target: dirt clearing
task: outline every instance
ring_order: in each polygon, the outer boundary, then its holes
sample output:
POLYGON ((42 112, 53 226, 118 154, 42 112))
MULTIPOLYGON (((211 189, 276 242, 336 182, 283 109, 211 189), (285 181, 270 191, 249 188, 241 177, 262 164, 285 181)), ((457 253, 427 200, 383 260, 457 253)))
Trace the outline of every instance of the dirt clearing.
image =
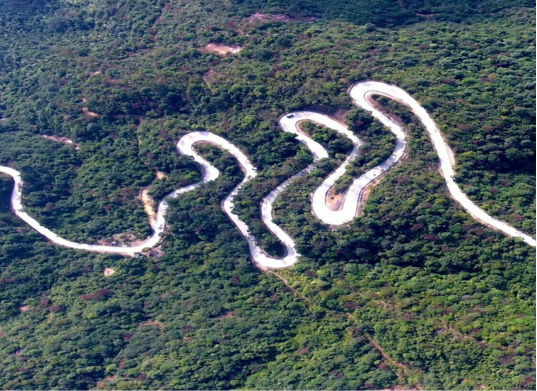
POLYGON ((76 143, 74 143, 71 139, 64 137, 59 136, 41 135, 41 137, 57 142, 64 143, 62 144, 74 145, 75 149, 76 150, 80 150, 80 145, 76 143))
POLYGON ((255 25, 259 23, 268 22, 282 22, 286 23, 293 22, 314 22, 320 19, 315 17, 310 17, 296 18, 281 14, 268 14, 256 13, 247 18, 250 25, 255 25))
POLYGON ((116 273, 115 269, 111 268, 105 268, 103 272, 103 274, 106 278, 107 277, 111 276, 116 273))
POLYGON ((239 46, 235 45, 228 45, 221 43, 209 43, 201 49, 199 50, 203 52, 213 53, 224 56, 225 55, 232 54, 236 54, 240 52, 243 48, 239 46))

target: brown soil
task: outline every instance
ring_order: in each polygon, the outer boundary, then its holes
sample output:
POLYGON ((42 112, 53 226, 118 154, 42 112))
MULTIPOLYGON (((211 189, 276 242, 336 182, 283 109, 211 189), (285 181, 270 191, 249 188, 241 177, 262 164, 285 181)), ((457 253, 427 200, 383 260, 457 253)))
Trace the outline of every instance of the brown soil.
MULTIPOLYGON (((439 13, 426 13, 428 14, 420 13, 416 12, 415 15, 422 17, 428 21, 429 21, 433 20, 435 16, 440 15, 439 13)), ((404 0, 398 0, 398 4, 403 8, 405 8, 404 0)))
POLYGON ((156 175, 158 179, 164 179, 168 177, 165 173, 160 171, 156 171, 156 175))
POLYGON ((281 14, 269 14, 255 13, 248 18, 249 23, 256 22, 275 21, 284 22, 288 22, 292 21, 292 18, 288 16, 281 14))
POLYGON ((161 257, 165 255, 165 253, 162 249, 162 246, 157 246, 159 247, 152 248, 150 251, 143 253, 142 254, 152 258, 157 258, 161 257))
POLYGON ((434 20, 434 17, 440 14, 436 13, 427 14, 419 13, 415 13, 415 15, 422 17, 428 21, 434 20))
POLYGON ((151 196, 149 194, 149 187, 147 187, 142 189, 138 198, 142 201, 144 208, 144 210, 148 216, 151 227, 152 225, 153 227, 156 222, 157 214, 155 208, 155 202, 151 196))
POLYGON ((448 141, 445 136, 444 134, 441 134, 444 141, 447 146, 448 154, 451 162, 453 166, 455 166, 457 165, 455 155, 453 151, 449 145, 448 141))
MULTIPOLYGON (((385 175, 395 167, 403 163, 408 157, 408 147, 404 153, 400 160, 386 172, 383 173, 373 181, 366 186, 363 190, 357 208, 357 216, 360 215, 363 208, 364 207, 373 188, 379 184, 385 175)), ((399 125, 404 131, 406 135, 408 141, 412 136, 410 132, 403 122, 401 118, 397 116, 392 113, 387 111, 387 109, 375 100, 371 94, 366 97, 371 104, 385 115, 391 120, 399 125)))
POLYGON ((256 24, 262 22, 270 22, 274 21, 279 22, 313 22, 319 19, 314 17, 302 18, 293 18, 286 15, 280 14, 267 14, 258 13, 251 15, 248 19, 249 24, 256 24))
POLYGON ((209 90, 213 91, 214 87, 226 82, 227 81, 227 77, 225 73, 218 72, 213 70, 214 69, 209 69, 203 76, 203 80, 207 86, 209 90))
MULTIPOLYGON (((149 191, 152 186, 147 186, 149 187, 142 188, 140 194, 138 198, 142 201, 145 211, 148 216, 151 227, 156 223, 157 213, 155 207, 155 202, 153 198, 149 195, 149 191)), ((156 175, 157 179, 161 180, 168 177, 165 173, 160 171, 156 171, 156 175)))
POLYGON ((114 381, 119 377, 116 375, 112 375, 114 376, 108 376, 101 380, 97 382, 96 387, 96 389, 103 389, 105 388, 107 383, 114 381))
POLYGON ((135 234, 129 232, 125 232, 113 236, 113 239, 121 243, 121 245, 129 244, 130 245, 136 245, 144 241, 145 239, 141 240, 137 240, 135 234), (135 243, 137 244, 132 244, 135 243))
MULTIPOLYGON (((410 375, 417 372, 418 370, 409 366, 408 365, 397 361, 390 356, 371 335, 364 333, 364 335, 368 340, 372 347, 378 350, 385 360, 399 369, 396 372, 398 378, 402 380, 406 378, 410 375)), ((312 300, 295 289, 291 287, 287 279, 274 271, 268 269, 266 272, 275 276, 283 282, 291 292, 309 304, 313 304, 312 300)), ((405 388, 405 386, 394 386, 393 390, 422 390, 423 388, 419 385, 415 385, 416 388, 405 388)), ((352 314, 346 313, 347 318, 355 322, 357 321, 355 317, 352 314)))
POLYGON ((378 350, 385 359, 393 365, 398 367, 402 369, 408 369, 409 367, 408 365, 395 361, 392 357, 388 355, 375 339, 368 334, 365 334, 371 345, 378 350))
POLYGON ((335 189, 331 188, 328 193, 326 199, 326 203, 329 209, 336 211, 340 208, 344 200, 344 194, 340 193, 341 194, 334 194, 334 190, 335 189))
MULTIPOLYGON (((122 232, 124 233, 119 233, 112 236, 112 239, 102 240, 97 241, 97 244, 101 245, 114 246, 122 246, 127 247, 140 245, 144 243, 146 239, 138 239, 134 233, 128 232, 122 232)), ((125 255, 134 256, 136 254, 131 253, 125 253, 125 255)))
POLYGON ((266 270, 267 273, 275 276, 283 282, 291 292, 298 296, 303 300, 309 303, 310 304, 312 304, 312 301, 307 297, 289 285, 289 282, 282 276, 274 271, 268 270, 266 270))
POLYGON ((164 327, 164 324, 161 322, 157 320, 148 320, 150 321, 146 321, 139 324, 139 326, 155 326, 161 329, 164 327))
POLYGON ((68 138, 59 136, 41 135, 42 138, 48 139, 53 141, 75 146, 75 150, 80 150, 80 145, 74 142, 68 138))
POLYGON ((210 43, 204 47, 199 51, 213 53, 223 56, 229 54, 235 54, 239 53, 242 49, 242 47, 235 45, 227 45, 220 43, 210 43))
POLYGON ((343 109, 339 109, 334 113, 332 114, 333 118, 335 118, 340 123, 345 125, 345 120, 349 110, 343 109))
POLYGON ((372 189, 381 182, 381 181, 386 173, 384 173, 384 174, 378 177, 373 181, 368 184, 362 191, 362 193, 357 206, 357 210, 356 214, 357 216, 361 214, 361 212, 367 201, 372 189))
POLYGON ((211 77, 214 73, 214 71, 210 70, 204 74, 203 79, 207 86, 211 92, 214 92, 212 88, 212 86, 210 80, 211 77))
MULTIPOLYGON (((101 117, 101 115, 97 113, 91 111, 90 112, 88 107, 83 107, 82 110, 85 116, 92 118, 97 117, 101 117)), ((88 99, 84 98, 82 100, 83 103, 86 103, 88 99)))
MULTIPOLYGON (((403 121, 400 117, 396 115, 387 108, 377 101, 373 96, 378 95, 384 97, 388 97, 381 93, 368 93, 366 96, 367 101, 383 114, 387 117, 392 121, 396 123, 405 130, 405 132, 409 137, 409 133, 405 126, 403 121)), ((405 107, 408 108, 401 100, 390 97, 387 98, 392 99, 400 104, 405 107)))
POLYGON ((105 268, 103 272, 103 275, 106 277, 112 276, 116 272, 115 269, 111 268, 105 268))
POLYGON ((233 318, 234 316, 234 312, 232 311, 231 311, 224 313, 224 314, 217 317, 216 319, 226 319, 233 318))
MULTIPOLYGON (((463 339, 474 343, 480 346, 485 347, 490 347, 490 345, 484 341, 477 340, 477 339, 469 335, 464 334, 455 329, 446 321, 441 318, 434 322, 439 323, 434 326, 441 327, 438 331, 439 334, 448 334, 452 336, 456 340, 463 339)), ((499 346, 500 349, 504 350, 508 350, 508 348, 504 346, 499 346)))
POLYGON ((89 110, 87 107, 83 107, 82 110, 84 114, 85 115, 89 117, 95 118, 96 117, 101 117, 101 115, 97 113, 90 111, 89 110))
MULTIPOLYGON (((375 100, 372 95, 368 95, 367 98, 369 102, 376 108, 393 121, 403 128, 409 140, 413 136, 408 129, 404 124, 401 118, 390 112, 382 105, 375 100)), ((445 134, 441 133, 441 135, 445 143, 448 147, 448 154, 451 162, 454 167, 457 164, 455 155, 453 151, 450 146, 445 134)), ((407 157, 407 150, 401 161, 407 157)), ((403 105, 404 103, 396 99, 395 100, 403 105)), ((417 14, 421 16, 425 16, 425 14, 417 14)), ((437 14, 429 14, 432 15, 439 15, 437 14)))
MULTIPOLYGON (((339 194, 334 194, 334 187, 332 187, 327 194, 325 201, 329 209, 334 211, 338 210, 341 206, 345 198, 345 194, 341 193, 339 194)), ((344 120, 348 110, 341 109, 335 112, 334 114, 324 113, 323 114, 340 123, 346 127, 344 120)), ((296 125, 298 131, 308 136, 310 135, 302 129, 302 123, 307 121, 299 121, 296 125)), ((323 111, 318 109, 314 111, 322 112, 323 111)), ((308 120, 311 122, 315 123, 315 121, 308 120)))

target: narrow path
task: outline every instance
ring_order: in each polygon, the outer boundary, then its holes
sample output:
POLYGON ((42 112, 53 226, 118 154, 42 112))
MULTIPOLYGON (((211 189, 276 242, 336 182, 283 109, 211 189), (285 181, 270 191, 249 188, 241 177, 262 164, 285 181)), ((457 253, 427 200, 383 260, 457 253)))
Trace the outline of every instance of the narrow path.
MULTIPOLYGON (((364 192, 382 175, 401 159, 406 149, 405 133, 399 125, 380 111, 371 99, 371 95, 381 95, 406 105, 420 119, 429 135, 439 158, 440 168, 451 196, 474 218, 487 226, 500 230, 509 236, 520 238, 529 245, 536 247, 535 239, 509 225, 490 216, 476 205, 466 196, 455 182, 454 161, 453 154, 435 123, 421 105, 403 90, 395 86, 373 81, 364 81, 353 86, 348 90, 356 105, 369 112, 396 135, 396 146, 391 156, 384 162, 356 179, 345 194, 343 202, 337 210, 331 210, 327 203, 327 196, 330 189, 345 172, 347 166, 357 155, 361 141, 342 124, 323 114, 306 111, 288 114, 280 119, 280 125, 284 131, 296 134, 298 141, 302 142, 311 150, 315 162, 328 156, 327 150, 299 129, 298 122, 309 120, 331 128, 349 138, 354 144, 353 151, 340 167, 330 174, 314 193, 312 199, 312 208, 315 215, 326 224, 337 225, 344 224, 355 218, 364 192)), ((41 225, 24 210, 21 199, 23 184, 20 172, 10 167, 0 166, 0 173, 4 173, 12 177, 15 183, 11 199, 12 208, 16 215, 37 231, 55 244, 82 250, 132 255, 141 252, 158 244, 166 228, 165 216, 169 206, 168 201, 186 192, 196 189, 204 183, 214 180, 219 177, 219 171, 195 152, 194 145, 200 142, 210 142, 229 151, 239 162, 246 174, 243 180, 222 202, 222 208, 247 240, 253 261, 261 269, 276 269, 292 266, 299 258, 293 239, 272 221, 272 204, 291 182, 313 170, 316 164, 312 164, 274 189, 261 202, 261 216, 268 229, 281 240, 286 248, 286 256, 282 258, 273 258, 265 254, 249 231, 247 226, 233 211, 235 197, 245 183, 256 176, 256 170, 246 156, 233 144, 221 137, 206 131, 190 132, 179 139, 177 146, 178 153, 190 156, 202 167, 203 177, 201 182, 178 189, 166 196, 159 204, 156 219, 152 225, 154 234, 137 246, 112 246, 85 244, 68 241, 41 225)))
POLYGON ((408 365, 398 362, 395 360, 389 355, 386 352, 378 343, 372 336, 366 333, 365 335, 371 345, 378 350, 383 357, 390 363, 395 366, 404 370, 406 370, 410 367, 408 365))
POLYGON ((49 135, 41 135, 43 138, 69 145, 74 145, 75 150, 80 150, 80 145, 76 143, 75 143, 70 139, 66 137, 57 136, 49 135))
POLYGON ((275 271, 267 270, 268 273, 273 275, 277 278, 282 281, 285 286, 295 295, 298 296, 309 304, 313 304, 312 300, 307 297, 298 291, 289 284, 288 280, 276 272, 275 271))

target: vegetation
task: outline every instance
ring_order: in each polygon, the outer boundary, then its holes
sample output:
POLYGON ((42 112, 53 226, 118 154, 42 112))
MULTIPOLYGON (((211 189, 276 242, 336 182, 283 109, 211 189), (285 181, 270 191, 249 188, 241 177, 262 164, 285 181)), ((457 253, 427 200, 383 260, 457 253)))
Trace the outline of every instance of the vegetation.
MULTIPOLYGON (((312 217, 309 195, 345 157, 351 145, 333 133, 308 123, 303 126, 332 153, 312 173, 294 182, 275 204, 275 220, 296 240, 302 257, 296 267, 276 273, 261 272, 249 261, 247 244, 220 208, 220 202, 243 177, 233 157, 211 145, 196 148, 222 171, 221 178, 171 202, 168 232, 159 252, 134 258, 79 252, 50 244, 11 213, 8 206, 13 181, 0 176, 0 385, 5 389, 380 389, 396 386, 432 389, 534 389, 535 305, 535 264, 533 248, 475 222, 446 193, 430 141, 408 109, 379 97, 378 102, 405 124, 409 133, 409 153, 370 193, 362 215, 349 225, 332 230, 312 217), (113 268, 117 273, 105 278, 103 268, 113 268)), ((278 117, 293 110, 315 109, 336 115, 347 109, 346 123, 368 144, 349 173, 355 175, 390 154, 394 137, 353 106, 346 90, 353 83, 368 78, 396 84, 418 99, 441 127, 457 158, 457 180, 466 193, 490 213, 527 232, 535 233, 535 37, 530 27, 536 17, 532 3, 503 1, 405 2, 294 1, 170 2, 162 0, 97 1, 37 0, 22 2, 8 0, 0 3, 0 163, 20 170, 25 181, 24 204, 39 221, 68 239, 84 242, 137 240, 151 232, 138 195, 147 186, 157 201, 174 188, 200 181, 200 172, 193 162, 175 151, 176 139, 192 130, 206 129, 229 139, 247 154, 260 172, 237 196, 236 209, 268 252, 278 254, 282 248, 259 219, 259 202, 271 189, 312 162, 308 150, 277 126, 278 117), (239 54, 222 56, 199 49, 212 42, 242 46, 239 54), (47 139, 42 135, 70 137, 81 148, 47 139), (291 18, 249 17, 255 13, 288 14, 291 18)), ((338 192, 349 184, 350 176, 338 183, 338 192)))

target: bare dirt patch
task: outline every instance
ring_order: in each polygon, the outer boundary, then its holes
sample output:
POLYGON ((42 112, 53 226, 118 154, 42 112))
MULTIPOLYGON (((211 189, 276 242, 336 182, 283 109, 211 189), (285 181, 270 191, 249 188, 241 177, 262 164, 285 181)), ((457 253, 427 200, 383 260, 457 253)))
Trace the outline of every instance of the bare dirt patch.
POLYGON ((111 268, 105 268, 103 272, 103 274, 106 278, 107 277, 111 276, 116 273, 115 269, 111 268))
POLYGON ((118 234, 113 237, 118 243, 119 241, 120 246, 137 246, 143 244, 146 240, 145 238, 141 239, 138 239, 136 235, 132 233, 128 232, 118 234))
POLYGON ((339 109, 330 115, 334 118, 334 119, 342 124, 346 125, 345 120, 347 115, 350 110, 344 109, 339 109))
MULTIPOLYGON (((151 186, 146 187, 141 189, 138 199, 142 200, 144 210, 148 216, 151 227, 155 227, 157 216, 156 208, 156 204, 154 200, 149 193, 151 186)), ((160 171, 156 171, 156 176, 159 181, 168 177, 165 173, 160 171)))
POLYGON ((158 246, 158 247, 153 248, 149 251, 141 253, 142 254, 152 258, 157 258, 161 257, 165 255, 165 253, 162 249, 162 246, 158 246))
POLYGON ((108 376, 101 380, 97 382, 96 387, 96 389, 104 389, 107 383, 115 381, 118 377, 117 375, 112 375, 114 376, 108 376))
POLYGON ((203 79, 207 86, 211 92, 214 92, 212 88, 211 81, 210 82, 211 77, 214 73, 214 71, 212 70, 210 70, 204 74, 203 79))
POLYGON ((335 194, 334 192, 334 188, 331 188, 328 193, 327 196, 326 201, 327 205, 331 210, 336 211, 340 208, 343 202, 345 197, 344 193, 335 194))
POLYGON ((312 304, 312 301, 307 297, 298 291, 290 285, 288 280, 276 272, 270 270, 266 270, 267 273, 273 275, 283 282, 290 291, 294 294, 298 296, 303 300, 309 303, 310 304, 312 304))
POLYGON ((92 118, 97 117, 101 117, 101 114, 100 114, 90 111, 89 110, 87 107, 83 107, 82 110, 85 116, 92 117, 92 118))
POLYGON ((225 55, 232 54, 236 54, 240 52, 243 48, 239 46, 235 45, 228 45, 221 43, 209 43, 201 49, 199 51, 213 53, 224 56, 225 55))
POLYGON ((161 322, 157 320, 148 320, 150 321, 146 321, 139 324, 139 326, 154 326, 160 329, 162 329, 164 326, 165 325, 161 322))
POLYGON ((75 150, 80 150, 80 145, 76 143, 74 143, 71 139, 64 137, 59 136, 41 135, 42 138, 48 139, 53 141, 75 146, 75 150))
POLYGON ((363 209, 366 204, 372 189, 380 183, 385 173, 384 174, 378 177, 373 181, 368 184, 362 191, 362 193, 357 206, 357 215, 361 214, 361 213, 363 209))
POLYGON ((149 195, 149 187, 147 187, 142 189, 138 198, 142 201, 144 209, 144 210, 148 216, 150 224, 153 227, 156 223, 157 214, 155 210, 155 202, 153 198, 149 195))
POLYGON ((227 77, 225 73, 218 72, 211 69, 210 69, 204 74, 203 79, 208 88, 212 91, 214 90, 215 86, 217 86, 227 82, 228 75, 227 77))
MULTIPOLYGON (((371 335, 364 333, 364 335, 367 339, 372 347, 378 350, 385 360, 396 367, 396 373, 399 379, 403 379, 407 377, 411 374, 418 371, 416 369, 412 368, 408 365, 397 361, 390 356, 371 335)), ((273 275, 282 281, 291 292, 299 297, 310 305, 314 303, 310 299, 292 287, 289 283, 289 281, 279 274, 274 271, 267 270, 267 273, 273 275)), ((395 390, 424 390, 420 385, 408 386, 397 385, 391 388, 382 391, 395 390)), ((347 318, 357 323, 357 319, 351 314, 346 314, 347 318)))
POLYGON ((274 21, 285 22, 289 22, 293 19, 292 18, 286 15, 280 14, 269 14, 255 13, 248 18, 249 23, 256 22, 267 22, 274 21))
POLYGON ((217 317, 216 319, 226 319, 233 318, 235 314, 234 313, 233 311, 228 311, 230 312, 227 312, 217 317))
MULTIPOLYGON (((91 111, 90 112, 88 107, 83 107, 82 110, 85 116, 92 118, 99 117, 103 116, 102 115, 91 111)), ((83 103, 86 103, 88 99, 84 98, 82 100, 83 103)))
POLYGON ((248 17, 248 22, 253 25, 264 22, 314 22, 320 18, 313 17, 299 18, 294 18, 286 15, 280 14, 268 14, 256 13, 248 17))
POLYGON ((382 355, 385 358, 392 364, 400 368, 408 368, 410 367, 406 364, 401 363, 396 361, 384 351, 384 350, 372 336, 365 334, 368 339, 371 345, 379 351, 382 355))
POLYGON ((440 15, 439 13, 432 13, 428 14, 422 13, 415 13, 415 15, 422 17, 426 20, 429 21, 434 21, 435 16, 440 15))

